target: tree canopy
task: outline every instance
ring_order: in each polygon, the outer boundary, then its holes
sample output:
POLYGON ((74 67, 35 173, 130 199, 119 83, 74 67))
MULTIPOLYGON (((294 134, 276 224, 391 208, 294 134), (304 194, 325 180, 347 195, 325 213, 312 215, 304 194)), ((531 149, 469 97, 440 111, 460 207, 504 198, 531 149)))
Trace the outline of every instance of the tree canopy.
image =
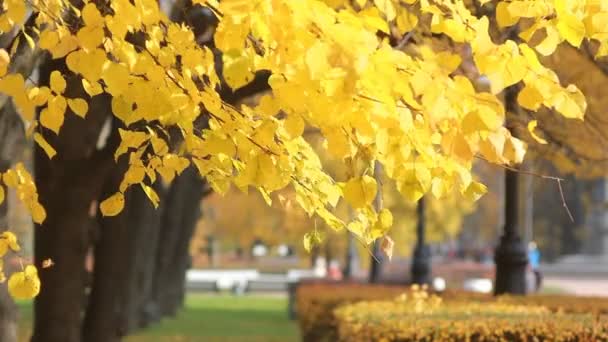
MULTIPOLYGON (((170 20, 155 0, 76 1, 56 0, 4 0, 0 20, 1 32, 19 31, 10 49, 0 51, 0 92, 15 103, 36 143, 52 158, 63 158, 55 151, 54 138, 61 133, 66 116, 86 117, 94 97, 110 97, 113 115, 121 121, 120 143, 113 156, 128 159, 128 168, 117 191, 98 206, 102 214, 110 217, 122 212, 128 187, 140 186, 156 206, 159 198, 151 185, 159 178, 168 183, 192 163, 217 193, 226 193, 232 184, 242 191, 257 189, 270 204, 271 193, 290 186, 296 194, 295 200, 307 213, 337 230, 348 229, 366 244, 386 235, 393 221, 389 209, 376 210, 371 205, 379 186, 373 176, 375 162, 379 162, 404 198, 415 201, 428 192, 439 198, 456 190, 474 201, 487 190, 484 185, 475 181, 470 169, 476 156, 504 165, 522 162, 527 145, 503 126, 506 114, 500 93, 516 84, 518 105, 531 112, 546 108, 567 119, 582 119, 587 106, 582 92, 572 84, 562 85, 555 72, 541 64, 538 56, 551 55, 562 41, 578 48, 584 40, 594 46, 597 58, 608 54, 608 5, 605 1, 545 0, 539 1, 373 0, 306 0, 193 0, 218 21, 212 45, 200 45, 194 32, 196 23, 179 24, 170 20), (48 85, 40 85, 14 67, 17 40, 26 40, 32 50, 42 51, 65 63, 51 73, 48 85), (312 146, 303 138, 305 130, 318 130, 325 139, 325 150, 351 167, 347 178, 336 179, 328 174, 312 146), (266 73, 270 91, 255 105, 233 106, 222 98, 222 92, 235 91, 255 80, 259 73, 266 73), (353 221, 339 219, 331 210, 342 199, 357 212, 353 221), (451 50, 432 43, 437 36, 447 40, 451 50), (490 33, 495 26, 507 28, 500 37, 490 33), (538 31, 543 37, 532 43, 538 31)), ((3 185, 16 190, 37 223, 46 219, 28 171, 20 165, 2 174, 3 185)), ((34 267, 29 266, 11 276, 9 284, 15 297, 33 296, 40 290, 34 267)), ((14 239, 7 232, 0 242, 16 251, 14 239)), ((305 235, 305 245, 310 246, 320 235, 312 232, 305 235)))

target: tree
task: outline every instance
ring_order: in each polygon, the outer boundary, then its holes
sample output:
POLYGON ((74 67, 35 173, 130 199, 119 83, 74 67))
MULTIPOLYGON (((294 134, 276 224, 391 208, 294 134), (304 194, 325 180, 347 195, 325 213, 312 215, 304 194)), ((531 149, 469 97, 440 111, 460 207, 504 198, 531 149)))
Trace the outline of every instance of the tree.
MULTIPOLYGON (((19 168, 3 173, 3 185, 17 189, 37 224, 36 267, 49 257, 57 259, 55 268, 41 271, 44 288, 36 302, 35 340, 71 342, 80 338, 80 316, 85 300, 79 294, 87 282, 82 266, 90 237, 81 227, 95 227, 94 217, 100 215, 101 225, 121 225, 135 191, 142 191, 155 208, 161 200, 160 189, 193 165, 215 191, 223 194, 233 185, 240 190, 257 189, 270 203, 270 194, 290 186, 304 211, 336 230, 348 229, 367 245, 388 234, 392 220, 390 210, 371 207, 381 185, 374 178, 374 164, 380 164, 405 198, 415 202, 428 192, 440 199, 454 189, 475 200, 485 192, 485 186, 473 180, 470 167, 477 154, 497 164, 514 164, 522 161, 526 146, 503 126, 505 111, 499 95, 507 86, 522 84, 517 101, 532 112, 545 106, 567 118, 582 119, 587 105, 581 92, 574 85, 562 86, 554 72, 540 64, 537 54, 550 54, 563 40, 578 48, 583 40, 599 44, 598 57, 608 53, 608 43, 602 25, 607 8, 596 2, 483 2, 473 4, 494 10, 473 14, 465 1, 327 1, 192 1, 217 23, 213 42, 200 44, 195 21, 169 19, 154 0, 127 0, 68 3, 58 0, 4 1, 0 30, 15 33, 33 49, 44 51, 48 61, 40 66, 38 85, 29 81, 30 75, 3 70, 17 59, 13 51, 1 50, 0 92, 10 96, 28 125, 35 123, 33 136, 39 147, 36 156, 37 194, 27 170, 19 168), (525 31, 531 34, 542 27, 550 34, 537 46, 489 36, 490 19, 506 27, 523 19, 536 24, 525 31), (311 126, 323 133, 327 151, 351 167, 347 178, 335 179, 326 172, 314 149, 301 135, 311 126), (271 88, 255 105, 236 105, 228 100, 242 89, 271 88), (332 213, 341 198, 356 211, 350 223, 332 213), (479 90, 478 76, 483 74, 490 84, 488 91, 479 90), (96 144, 106 125, 111 132, 105 144, 96 144)), ((13 292, 30 298, 38 293, 36 268, 29 266, 8 282, 13 292)), ((304 246, 309 249, 321 241, 322 234, 315 230, 304 235, 304 246)), ((112 238, 101 236, 99 244, 114 245, 112 238)))

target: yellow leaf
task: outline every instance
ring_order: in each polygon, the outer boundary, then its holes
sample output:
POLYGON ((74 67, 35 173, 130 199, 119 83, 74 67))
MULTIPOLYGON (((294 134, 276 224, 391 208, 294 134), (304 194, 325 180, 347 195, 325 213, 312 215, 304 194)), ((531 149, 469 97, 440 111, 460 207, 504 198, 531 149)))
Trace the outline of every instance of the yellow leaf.
POLYGON ((581 91, 574 85, 570 84, 566 89, 566 92, 557 95, 554 100, 553 105, 557 111, 565 117, 573 119, 578 119, 583 120, 587 105, 585 98, 581 91))
POLYGON ((15 234, 9 231, 6 231, 1 234, 0 235, 0 257, 4 256, 7 253, 9 249, 9 247, 12 251, 17 252, 21 249, 17 241, 17 238, 15 234))
POLYGON ((355 235, 361 238, 365 238, 366 229, 362 222, 358 221, 352 221, 354 222, 350 222, 347 226, 347 229, 355 235))
POLYGON ((24 271, 20 272, 16 272, 11 275, 8 282, 8 290, 11 296, 16 299, 23 300, 31 299, 37 296, 40 290, 40 280, 38 276, 37 269, 32 265, 26 266, 24 271))
POLYGON ((129 87, 129 69, 125 65, 116 63, 108 63, 104 68, 102 72, 102 76, 104 81, 106 85, 106 92, 110 94, 115 97, 122 95, 129 87))
POLYGON ((558 46, 563 40, 558 31, 554 26, 549 25, 545 29, 546 33, 546 37, 542 42, 535 46, 535 48, 538 52, 544 56, 548 56, 552 54, 558 46))
POLYGON ((405 181, 398 183, 398 189, 401 194, 409 200, 413 202, 418 201, 428 189, 432 181, 432 176, 428 168, 425 167, 419 163, 418 163, 413 166, 409 166, 408 169, 404 170, 404 174, 401 178, 405 181))
POLYGON ((345 200, 354 208, 363 208, 368 205, 374 200, 377 190, 377 185, 375 179, 369 176, 351 178, 347 183, 343 185, 342 189, 345 200))
POLYGON ((60 129, 63 124, 64 120, 64 113, 49 110, 49 108, 45 108, 41 110, 40 119, 40 124, 58 134, 60 129))
POLYGON ((13 188, 17 186, 19 184, 19 180, 17 174, 14 170, 10 169, 3 174, 3 175, 2 179, 6 186, 13 188))
POLYGON ((574 15, 569 13, 561 13, 558 17, 557 29, 563 38, 569 42, 572 46, 579 47, 581 43, 585 36, 585 24, 574 15))
POLYGON ((486 139, 481 140, 479 145, 480 151, 484 157, 492 162, 499 163, 504 163, 503 156, 504 150, 506 137, 504 131, 500 131, 498 132, 494 132, 489 134, 486 139))
POLYGON ((230 88, 235 89, 239 88, 249 83, 254 78, 252 61, 249 56, 241 54, 241 52, 236 50, 231 50, 226 52, 222 55, 223 63, 223 75, 226 82, 230 88))
POLYGON ((518 102, 523 108, 535 111, 539 109, 543 102, 544 98, 540 92, 533 85, 527 84, 519 93, 517 98, 518 102))
POLYGON ((34 133, 34 139, 39 146, 43 149, 49 158, 50 159, 52 159, 57 153, 55 149, 50 145, 42 135, 38 133, 34 133))
POLYGON ((315 80, 324 78, 331 67, 328 61, 328 54, 329 46, 321 40, 319 40, 310 47, 306 53, 305 57, 305 61, 309 71, 311 79, 315 80))
POLYGON ((155 208, 158 208, 159 202, 160 201, 159 197, 152 187, 149 186, 142 183, 140 183, 141 186, 147 196, 155 208))
POLYGON ((104 19, 98 9, 94 2, 90 2, 84 6, 81 12, 82 18, 86 26, 100 26, 104 24, 104 19))
POLYGON ((304 247, 307 252, 311 251, 313 247, 321 243, 323 239, 322 235, 317 231, 312 231, 314 232, 309 232, 304 235, 303 242, 304 247))
POLYGON ((133 103, 122 96, 113 97, 111 102, 111 106, 113 114, 119 119, 124 122, 127 126, 132 123, 135 119, 133 117, 133 103))
POLYGON ((83 88, 84 88, 88 95, 92 97, 99 94, 103 92, 103 90, 101 86, 96 81, 92 83, 85 79, 82 79, 83 88))
POLYGON ((4 231, 0 236, 0 238, 2 238, 6 240, 10 249, 16 252, 20 251, 21 249, 17 241, 17 238, 15 234, 9 231, 4 231))
POLYGON ((35 223, 40 224, 46 219, 46 212, 44 208, 41 204, 36 202, 37 203, 33 203, 29 209, 32 216, 32 219, 35 223))
POLYGON ((58 43, 54 47, 50 49, 52 56, 55 59, 61 58, 78 48, 78 39, 73 35, 69 34, 64 36, 60 36, 58 43))
MULTIPOLYGON (((361 16, 366 27, 382 32, 389 33, 389 28, 388 24, 385 19, 381 17, 379 10, 375 7, 369 7, 359 12, 360 17, 361 16)), ((396 19, 399 20, 399 18, 396 19)))
POLYGON ((62 94, 65 90, 66 86, 66 81, 62 75, 59 71, 56 70, 51 73, 50 78, 50 87, 54 92, 58 94, 62 94))
POLYGON ((129 169, 125 173, 122 181, 119 187, 120 192, 125 192, 126 188, 133 184, 141 183, 144 179, 146 174, 145 171, 145 167, 141 165, 130 165, 129 169))
POLYGON ((547 144, 547 141, 536 134, 535 129, 536 128, 538 123, 537 120, 531 120, 528 124, 527 126, 528 130, 533 138, 539 143, 542 144, 547 144))
POLYGON ((47 87, 34 87, 29 90, 28 94, 28 98, 33 101, 33 103, 37 106, 41 106, 45 104, 48 100, 51 95, 50 89, 47 87))
POLYGON ((469 185, 464 192, 464 196, 468 199, 474 201, 476 201, 484 195, 487 191, 487 187, 484 185, 478 182, 473 181, 469 185))
POLYGON ((25 82, 21 74, 8 74, 0 79, 0 91, 8 95, 14 96, 24 90, 25 82))
POLYGON ((0 205, 4 202, 5 196, 5 191, 3 186, 1 184, 0 187, 0 205))
POLYGON ((0 77, 4 76, 7 73, 9 64, 10 64, 10 57, 9 55, 5 49, 0 49, 0 77))
POLYGON ((523 162, 524 157, 526 152, 526 146, 524 142, 514 137, 509 137, 504 144, 504 156, 509 162, 513 164, 517 164, 523 162))
POLYGON ((305 123, 303 119, 299 114, 294 113, 288 115, 284 122, 284 126, 291 138, 294 139, 302 135, 305 127, 305 123))
POLYGON ((46 30, 42 31, 39 37, 39 45, 41 49, 50 50, 54 48, 59 42, 59 36, 57 32, 53 30, 49 29, 44 29, 46 30))
POLYGON ((86 51, 91 51, 95 49, 103 42, 104 38, 104 31, 102 27, 85 26, 78 31, 76 36, 78 40, 80 46, 86 51))
POLYGON ((79 98, 75 98, 73 99, 69 99, 68 98, 67 103, 71 110, 77 115, 83 118, 84 118, 86 114, 88 111, 88 103, 83 99, 79 98))
POLYGON ((417 25, 419 19, 417 15, 403 8, 402 8, 399 15, 397 16, 396 21, 397 26, 400 32, 403 33, 412 31, 417 25))
POLYGON ((496 17, 498 25, 501 28, 514 25, 518 22, 519 18, 512 16, 508 8, 510 3, 501 1, 496 7, 496 17))
POLYGON ((374 3, 377 8, 385 15, 387 21, 391 21, 395 19, 396 15, 395 7, 394 6, 391 0, 374 0, 374 3))
POLYGON ((124 196, 122 193, 118 192, 104 200, 100 205, 100 209, 103 216, 115 216, 119 214, 123 210, 125 202, 124 196))
POLYGON ((393 224, 393 217, 390 211, 386 209, 382 209, 378 214, 378 218, 376 222, 370 231, 371 238, 374 239, 384 236, 390 229, 393 224))

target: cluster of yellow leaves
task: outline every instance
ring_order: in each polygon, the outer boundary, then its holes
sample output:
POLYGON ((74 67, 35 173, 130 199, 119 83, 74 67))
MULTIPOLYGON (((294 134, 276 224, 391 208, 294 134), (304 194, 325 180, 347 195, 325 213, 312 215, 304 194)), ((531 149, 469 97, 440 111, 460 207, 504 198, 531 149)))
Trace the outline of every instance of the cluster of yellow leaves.
POLYGON ((0 204, 4 201, 5 195, 4 186, 15 190, 18 198, 25 206, 30 213, 35 223, 42 223, 46 217, 46 212, 43 206, 39 203, 36 188, 32 177, 25 167, 22 163, 18 163, 12 168, 3 173, 0 173, 0 204))
MULTIPOLYGON (((40 281, 38 277, 36 267, 32 265, 27 265, 22 271, 14 272, 10 277, 8 283, 8 288, 10 295, 17 299, 30 299, 36 296, 40 290, 40 281)), ((21 248, 18 243, 17 238, 11 231, 6 231, 0 234, 0 258, 2 258, 6 255, 8 251, 19 252, 21 248)), ((0 282, 5 282, 6 280, 3 268, 4 260, 0 259, 0 282)))
MULTIPOLYGON (((119 214, 124 206, 124 192, 138 183, 156 206, 159 198, 150 186, 159 176, 168 183, 192 163, 218 193, 225 193, 232 184, 243 191, 256 187, 270 204, 270 193, 291 185, 295 191, 298 204, 311 216, 317 216, 335 230, 347 228, 368 243, 386 234, 393 220, 389 211, 374 209, 371 203, 378 190, 371 165, 379 161, 404 197, 414 202, 429 192, 439 199, 455 189, 472 200, 484 194, 486 187, 472 179, 471 164, 477 154, 492 162, 506 164, 522 162, 526 145, 502 126, 506 112, 498 94, 512 84, 524 83, 517 100, 525 109, 553 108, 566 117, 582 119, 587 104, 576 86, 562 87, 556 75, 539 62, 536 54, 551 51, 510 40, 497 44, 489 37, 489 17, 472 15, 464 1, 442 0, 394 0, 320 1, 262 0, 192 1, 210 9, 220 20, 214 38, 215 46, 222 52, 223 76, 228 86, 235 89, 248 83, 257 70, 269 70, 272 93, 263 96, 257 105, 237 108, 223 102, 216 90, 223 86, 216 72, 213 51, 198 44, 190 27, 170 21, 154 0, 120 0, 100 3, 87 1, 79 8, 60 0, 31 0, 31 10, 37 12, 38 46, 56 58, 66 58, 67 72, 53 71, 48 88, 28 85, 20 74, 5 74, 0 79, 0 91, 12 97, 26 120, 33 121, 36 107, 41 107, 40 126, 59 135, 67 109, 84 118, 88 110, 87 99, 66 99, 66 79, 80 82, 90 98, 104 93, 111 96, 112 113, 125 124, 115 158, 128 157, 129 167, 117 192, 100 204, 101 213, 110 216, 119 214), (455 43, 470 46, 470 56, 435 50, 421 43, 406 51, 391 46, 386 36, 395 32, 404 36, 417 29, 447 36, 455 43), (319 130, 325 138, 325 149, 337 159, 369 165, 343 181, 330 178, 313 149, 302 136, 307 129, 319 130), (471 59, 478 72, 490 80, 490 92, 477 91, 474 82, 456 72, 465 57, 471 59), (341 197, 356 210, 356 220, 345 223, 332 212, 341 197), (169 128, 177 128, 182 146, 170 146, 169 128), (208 117, 209 127, 201 130, 194 123, 202 114, 208 117), (78 23, 72 27, 63 20, 68 12, 78 23)), ((499 2, 497 10, 500 25, 512 25, 521 18, 532 18, 538 29, 557 30, 556 44, 564 40, 577 46, 583 38, 604 43, 602 20, 607 8, 599 1, 544 0, 499 2)), ((22 1, 4 1, 0 29, 21 27, 25 16, 22 1)), ((34 138, 51 157, 56 153, 39 133, 34 138)), ((10 61, 10 53, 0 53, 0 72, 10 61)), ((309 246, 321 237, 312 232, 304 239, 309 246)))
MULTIPOLYGON (((5 199, 5 193, 4 186, 15 190, 18 198, 25 206, 29 211, 35 223, 42 223, 46 217, 46 211, 38 201, 38 195, 31 175, 28 173, 23 164, 19 163, 14 167, 0 174, 0 205, 5 199)), ((31 265, 27 265, 22 272, 14 272, 9 279, 9 292, 14 298, 21 299, 30 299, 36 296, 40 289, 40 281, 37 275, 37 271, 35 267, 31 265)), ((9 251, 19 252, 21 248, 19 246, 16 235, 8 230, 0 234, 0 282, 4 282, 6 279, 3 271, 4 257, 9 251)))
POLYGON ((520 37, 527 41, 532 40, 536 34, 545 36, 535 45, 536 51, 545 56, 552 54, 561 42, 565 41, 578 48, 586 37, 596 40, 599 45, 597 50, 596 57, 608 56, 608 3, 601 0, 589 0, 585 1, 569 0, 542 0, 538 1, 516 0, 514 1, 500 1, 496 7, 496 15, 499 26, 504 27, 515 25, 523 19, 534 19, 527 22, 527 27, 520 33, 520 37))

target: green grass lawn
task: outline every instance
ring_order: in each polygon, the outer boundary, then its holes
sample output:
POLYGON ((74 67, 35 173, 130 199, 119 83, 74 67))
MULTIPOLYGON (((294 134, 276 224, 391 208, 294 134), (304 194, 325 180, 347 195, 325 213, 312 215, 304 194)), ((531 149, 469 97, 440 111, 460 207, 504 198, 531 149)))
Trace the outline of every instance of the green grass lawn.
MULTIPOLYGON (((180 341, 184 342, 203 341, 219 341, 223 342, 234 341, 287 341, 299 341, 299 333, 295 322, 287 319, 287 299, 267 296, 241 296, 191 294, 187 296, 185 308, 174 318, 168 318, 153 326, 137 334, 127 338, 126 342, 149 342, 180 341)), ((25 341, 29 333, 31 323, 32 311, 30 303, 20 303, 22 318, 21 331, 21 340, 25 341)))

